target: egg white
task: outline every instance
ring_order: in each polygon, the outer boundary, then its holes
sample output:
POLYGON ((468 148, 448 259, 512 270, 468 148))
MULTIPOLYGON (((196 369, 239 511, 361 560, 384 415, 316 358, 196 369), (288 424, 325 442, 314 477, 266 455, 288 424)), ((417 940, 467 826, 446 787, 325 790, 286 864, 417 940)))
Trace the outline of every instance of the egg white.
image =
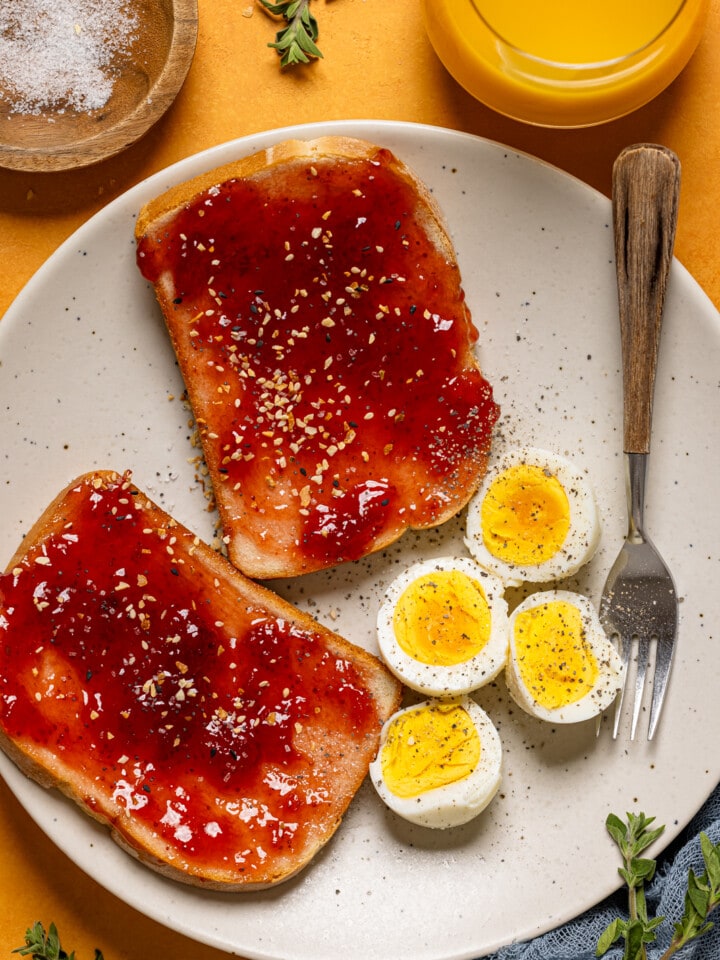
POLYGON ((585 474, 568 459, 549 451, 533 447, 524 447, 507 451, 490 466, 481 486, 468 505, 465 543, 477 563, 497 576, 509 587, 520 586, 523 582, 546 583, 571 576, 593 557, 600 539, 600 522, 594 492, 585 474), (481 516, 482 503, 495 479, 510 468, 519 464, 526 464, 541 467, 556 477, 567 495, 570 511, 570 527, 561 548, 550 558, 537 564, 517 564, 508 562, 493 555, 484 544, 481 516))
POLYGON ((480 758, 472 771, 460 780, 428 790, 415 797, 398 797, 387 785, 382 773, 382 751, 394 719, 406 712, 425 708, 434 704, 432 698, 397 711, 382 727, 378 754, 370 765, 370 778, 380 798, 396 814, 412 823, 436 829, 447 829, 467 823, 487 807, 496 794, 502 780, 502 748, 499 734, 485 711, 470 697, 459 697, 453 701, 466 710, 478 733, 481 745, 480 758))
POLYGON ((476 690, 499 675, 506 664, 508 652, 508 607, 504 595, 504 585, 496 578, 481 568, 469 558, 441 557, 418 562, 405 570, 389 586, 377 617, 377 636, 381 656, 392 673, 409 687, 419 693, 434 697, 453 697, 476 690), (489 637, 482 650, 466 661, 451 665, 430 664, 419 661, 402 649, 396 638, 393 621, 396 606, 405 589, 417 578, 440 571, 458 571, 481 584, 489 607, 491 622, 489 637))
POLYGON ((622 684, 624 672, 622 661, 614 646, 605 633, 594 605, 586 596, 571 591, 551 590, 536 593, 526 598, 512 613, 509 620, 510 651, 505 673, 506 684, 511 697, 524 711, 540 720, 563 724, 583 721, 598 715, 610 706, 622 684), (519 614, 534 607, 554 601, 563 601, 576 607, 581 614, 585 638, 591 648, 598 665, 598 675, 594 684, 582 698, 570 704, 552 709, 538 703, 532 692, 528 690, 521 675, 515 636, 515 622, 519 614))

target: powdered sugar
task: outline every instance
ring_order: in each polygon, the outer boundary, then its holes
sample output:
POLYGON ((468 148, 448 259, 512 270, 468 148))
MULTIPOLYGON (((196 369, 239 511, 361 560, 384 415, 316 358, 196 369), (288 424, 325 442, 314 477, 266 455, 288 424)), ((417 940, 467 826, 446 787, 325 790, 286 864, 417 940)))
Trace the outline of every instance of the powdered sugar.
POLYGON ((126 0, 0 0, 0 96, 14 113, 40 114, 49 110, 61 113, 67 110, 90 112, 102 108, 111 96, 115 79, 117 61, 127 56, 136 37, 137 19, 126 0))

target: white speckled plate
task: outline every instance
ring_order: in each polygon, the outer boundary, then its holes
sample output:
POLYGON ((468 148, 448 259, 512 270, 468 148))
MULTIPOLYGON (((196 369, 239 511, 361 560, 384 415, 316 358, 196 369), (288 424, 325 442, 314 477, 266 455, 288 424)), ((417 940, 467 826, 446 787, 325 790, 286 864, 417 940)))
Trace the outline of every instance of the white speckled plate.
MULTIPOLYGON (((251 958, 293 960, 456 960, 480 956, 511 940, 531 937, 575 915, 613 890, 618 882, 616 853, 603 828, 608 812, 645 811, 667 825, 668 843, 702 804, 720 778, 720 752, 705 747, 720 738, 720 659, 715 648, 720 617, 719 563, 720 513, 706 489, 707 478, 720 475, 720 446, 708 412, 719 408, 720 326, 716 310, 678 263, 673 264, 657 384, 654 446, 648 488, 648 525, 677 578, 682 614, 676 664, 658 737, 654 742, 613 743, 606 729, 597 740, 592 722, 569 728, 541 724, 511 708, 502 680, 476 697, 498 725, 504 749, 504 784, 492 805, 472 824, 443 833, 408 825, 385 810, 366 782, 333 840, 298 878, 269 892, 231 896, 207 894, 164 880, 132 860, 72 804, 26 780, 4 756, 0 769, 15 794, 48 835, 82 868, 135 908, 197 940, 251 958)), ((133 221, 142 203, 172 183, 286 137, 338 133, 363 136, 393 149, 428 182, 443 207, 457 247, 469 303, 480 330, 479 356, 503 409, 498 448, 521 441, 555 449, 587 468, 595 485, 604 524, 602 548, 577 582, 596 600, 625 528, 621 443, 621 389, 609 201, 565 174, 509 149, 460 133, 408 124, 347 122, 278 130, 212 149, 153 177, 115 201, 71 237, 32 279, 0 324, 0 517, 0 564, 6 564, 21 538, 54 495, 76 475, 94 467, 132 469, 136 483, 203 537, 213 537, 213 524, 191 460, 187 411, 179 400, 182 386, 159 312, 134 263, 133 221)), ((275 586, 349 638, 376 650, 372 624, 383 587, 402 565, 423 556, 463 550, 461 519, 435 532, 407 536, 392 550, 361 563, 275 586)))

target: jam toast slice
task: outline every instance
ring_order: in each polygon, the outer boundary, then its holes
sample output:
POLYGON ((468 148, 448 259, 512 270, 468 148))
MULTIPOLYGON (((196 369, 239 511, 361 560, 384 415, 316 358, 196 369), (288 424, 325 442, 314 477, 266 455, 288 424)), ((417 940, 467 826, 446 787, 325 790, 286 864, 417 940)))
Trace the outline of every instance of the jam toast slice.
POLYGON ((77 479, 56 498, 23 541, 0 581, 0 744, 25 773, 46 787, 57 787, 110 829, 119 844, 158 872, 188 884, 229 891, 258 889, 283 881, 298 872, 332 836, 376 753, 381 725, 398 706, 401 688, 376 658, 333 633, 241 573, 136 489, 127 475, 99 471, 77 479))
POLYGON ((437 205, 423 182, 387 149, 353 138, 325 137, 308 141, 287 141, 174 187, 142 208, 136 224, 137 261, 142 274, 153 284, 187 388, 231 561, 250 577, 290 577, 360 558, 390 544, 409 528, 435 527, 464 506, 483 476, 498 410, 474 353, 477 332, 467 307, 454 249, 437 205))

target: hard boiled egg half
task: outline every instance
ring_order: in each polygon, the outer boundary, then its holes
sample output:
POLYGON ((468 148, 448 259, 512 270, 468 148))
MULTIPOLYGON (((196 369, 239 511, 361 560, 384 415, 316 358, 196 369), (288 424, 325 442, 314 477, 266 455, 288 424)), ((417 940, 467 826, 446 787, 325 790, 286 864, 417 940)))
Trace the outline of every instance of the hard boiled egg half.
POLYGON ((399 711, 383 725, 378 755, 370 766, 371 779, 379 795, 389 808, 408 821, 427 827, 443 829, 461 825, 478 815, 495 796, 501 781, 502 752, 499 734, 483 709, 469 697, 462 697, 452 700, 429 699, 399 711))
POLYGON ((543 583, 570 576, 592 557, 599 541, 600 527, 594 493, 585 475, 567 459, 549 451, 531 447, 509 450, 490 467, 479 490, 470 501, 467 514, 466 545, 477 562, 500 578, 508 586, 517 586, 524 582, 543 583))
POLYGON ((621 685, 623 674, 622 662, 613 645, 606 635, 593 605, 587 597, 570 591, 555 590, 535 593, 521 603, 510 616, 510 651, 506 672, 506 682, 510 695, 524 711, 542 720, 563 723, 583 721, 599 714, 612 703, 621 685))
POLYGON ((380 652, 390 670, 411 689, 429 696, 455 696, 473 691, 496 677, 506 665, 508 649, 507 605, 503 583, 468 558, 444 557, 422 561, 412 565, 391 583, 378 613, 377 633, 380 652))

